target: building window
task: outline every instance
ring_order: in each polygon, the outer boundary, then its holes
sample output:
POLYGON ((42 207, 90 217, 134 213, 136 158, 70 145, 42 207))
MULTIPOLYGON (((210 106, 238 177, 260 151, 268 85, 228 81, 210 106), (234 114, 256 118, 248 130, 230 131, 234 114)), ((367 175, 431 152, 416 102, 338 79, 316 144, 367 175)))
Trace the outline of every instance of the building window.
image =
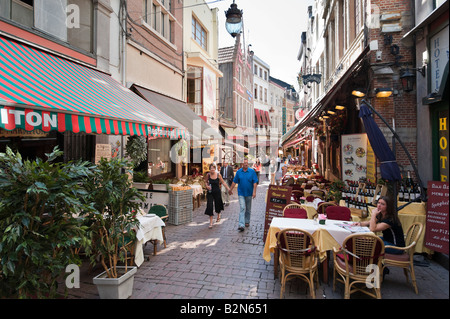
POLYGON ((91 0, 2 0, 0 3, 0 17, 11 20, 21 25, 58 39, 72 46, 89 52, 93 51, 92 45, 93 39, 92 33, 93 9, 91 0))
POLYGON ((267 78, 268 74, 267 71, 264 71, 264 80, 268 81, 267 80, 267 78))
POLYGON ((143 15, 142 13, 143 22, 155 32, 159 34, 171 43, 173 43, 174 39, 173 32, 174 32, 173 27, 174 18, 170 13, 172 9, 171 1, 167 1, 153 2, 153 0, 143 0, 143 15))
POLYGON ((148 142, 148 171, 150 176, 154 176, 169 173, 172 171, 171 158, 170 160, 171 143, 171 139, 161 138, 156 139, 150 139, 148 142))
POLYGON ((207 50, 207 33, 206 31, 195 17, 192 17, 192 38, 205 50, 207 50))
POLYGON ((267 103, 268 102, 267 97, 268 99, 267 94, 267 88, 264 88, 264 102, 267 103))
POLYGON ((198 115, 202 116, 203 114, 202 92, 203 86, 203 68, 199 67, 192 66, 188 66, 187 73, 187 102, 190 108, 198 115))

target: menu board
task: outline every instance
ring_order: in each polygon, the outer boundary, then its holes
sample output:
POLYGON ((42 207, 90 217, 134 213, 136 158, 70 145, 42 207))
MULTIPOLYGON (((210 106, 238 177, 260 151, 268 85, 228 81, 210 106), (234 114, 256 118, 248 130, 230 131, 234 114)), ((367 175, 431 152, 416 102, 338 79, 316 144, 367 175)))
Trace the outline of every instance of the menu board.
POLYGON ((284 186, 270 185, 268 190, 266 204, 265 220, 264 229, 264 234, 263 241, 265 242, 268 230, 273 217, 281 217, 283 212, 284 207, 289 204, 291 199, 292 187, 284 186))
POLYGON ((358 181, 362 178, 366 178, 367 172, 367 163, 368 141, 367 136, 364 132, 363 134, 357 134, 343 135, 341 136, 342 154, 341 156, 342 160, 342 180, 358 181))
POLYGON ((431 250, 447 254, 449 253, 449 183, 445 182, 429 181, 428 184, 427 195, 428 195, 426 223, 425 240, 424 245, 431 250))
POLYGON ((101 158, 110 159, 111 159, 111 145, 109 144, 96 144, 95 153, 95 164, 97 164, 100 162, 101 158))

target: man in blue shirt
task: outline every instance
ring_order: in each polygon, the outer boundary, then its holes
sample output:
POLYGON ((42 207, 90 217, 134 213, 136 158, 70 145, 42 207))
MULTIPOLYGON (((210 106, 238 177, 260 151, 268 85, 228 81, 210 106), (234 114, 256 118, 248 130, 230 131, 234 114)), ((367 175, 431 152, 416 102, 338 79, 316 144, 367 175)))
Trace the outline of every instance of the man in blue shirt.
POLYGON ((251 210, 251 206, 252 198, 256 198, 256 190, 258 181, 256 172, 248 166, 248 159, 244 159, 243 167, 237 171, 229 190, 230 196, 236 184, 238 184, 238 195, 240 207, 239 221, 239 225, 238 230, 241 231, 245 230, 244 225, 247 227, 249 226, 251 210))

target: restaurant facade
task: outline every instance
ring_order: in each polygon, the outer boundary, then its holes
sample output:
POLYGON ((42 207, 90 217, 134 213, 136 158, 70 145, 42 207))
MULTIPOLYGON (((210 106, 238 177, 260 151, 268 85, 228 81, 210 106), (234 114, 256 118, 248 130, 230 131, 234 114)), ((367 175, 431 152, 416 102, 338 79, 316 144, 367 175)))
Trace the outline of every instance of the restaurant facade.
POLYGON ((412 222, 420 222, 426 227, 420 240, 421 248, 415 252, 432 254, 445 259, 448 268, 448 249, 437 247, 448 247, 447 230, 441 231, 442 227, 448 229, 448 213, 440 214, 437 221, 434 210, 427 203, 437 201, 431 189, 442 187, 448 191, 448 1, 397 1, 395 10, 382 1, 357 1, 346 3, 329 1, 317 2, 308 10, 309 20, 308 29, 301 44, 299 59, 301 66, 299 75, 300 95, 300 107, 304 108, 306 114, 295 126, 283 136, 281 142, 285 150, 305 147, 305 137, 311 136, 312 165, 318 165, 320 175, 331 181, 342 180, 348 185, 360 182, 389 184, 398 204, 399 215, 405 232, 412 222), (385 163, 375 155, 360 114, 362 103, 370 107, 373 119, 394 155, 394 162, 400 168, 401 178, 397 183, 382 178, 381 167, 385 163), (415 188, 420 197, 410 198, 412 191, 404 192, 402 187, 415 188), (437 181, 447 184, 440 187, 437 181), (436 236, 436 232, 445 233, 441 236, 436 236))

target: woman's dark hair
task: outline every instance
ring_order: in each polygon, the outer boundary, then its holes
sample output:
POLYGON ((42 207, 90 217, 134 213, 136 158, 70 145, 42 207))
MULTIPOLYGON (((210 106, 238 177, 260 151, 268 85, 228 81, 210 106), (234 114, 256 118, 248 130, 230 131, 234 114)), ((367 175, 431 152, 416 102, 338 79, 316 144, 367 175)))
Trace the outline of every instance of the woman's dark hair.
MULTIPOLYGON (((399 220, 397 211, 394 206, 394 202, 392 198, 388 196, 379 196, 381 197, 377 200, 384 200, 386 203, 387 208, 386 209, 386 217, 387 219, 391 219, 395 224, 400 224, 400 220, 399 220)), ((379 218, 381 219, 381 215, 379 218)))

